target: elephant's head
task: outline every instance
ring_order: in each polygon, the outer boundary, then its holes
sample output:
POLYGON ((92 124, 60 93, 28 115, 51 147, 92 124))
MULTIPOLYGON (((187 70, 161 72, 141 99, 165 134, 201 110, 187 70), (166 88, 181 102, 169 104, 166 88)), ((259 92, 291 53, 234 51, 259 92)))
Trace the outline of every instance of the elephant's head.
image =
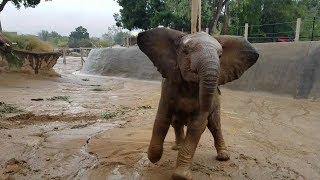
POLYGON ((149 58, 157 68, 164 78, 167 78, 176 81, 183 80, 187 82, 195 82, 199 83, 199 89, 200 107, 206 111, 207 103, 211 103, 209 96, 215 91, 217 86, 221 85, 239 78, 242 74, 256 62, 259 56, 257 52, 248 41, 241 37, 221 36, 213 37, 203 32, 192 34, 185 34, 179 31, 163 28, 157 28, 140 33, 138 37, 138 46, 149 58))

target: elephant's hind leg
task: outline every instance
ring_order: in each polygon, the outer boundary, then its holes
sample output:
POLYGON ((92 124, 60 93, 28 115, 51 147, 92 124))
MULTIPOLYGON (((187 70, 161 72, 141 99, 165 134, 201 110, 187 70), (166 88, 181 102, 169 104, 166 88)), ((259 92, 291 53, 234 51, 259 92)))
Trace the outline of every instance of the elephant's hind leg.
POLYGON ((185 137, 184 128, 184 123, 183 119, 179 116, 174 115, 173 118, 172 123, 173 129, 174 127, 175 137, 175 143, 172 147, 173 150, 179 150, 179 149, 182 145, 184 141, 185 137))
POLYGON ((214 106, 214 110, 210 116, 208 118, 208 124, 207 126, 211 133, 212 133, 214 140, 214 145, 217 151, 217 155, 216 159, 220 161, 226 161, 230 159, 229 153, 227 151, 222 133, 220 119, 220 103, 218 98, 214 106))

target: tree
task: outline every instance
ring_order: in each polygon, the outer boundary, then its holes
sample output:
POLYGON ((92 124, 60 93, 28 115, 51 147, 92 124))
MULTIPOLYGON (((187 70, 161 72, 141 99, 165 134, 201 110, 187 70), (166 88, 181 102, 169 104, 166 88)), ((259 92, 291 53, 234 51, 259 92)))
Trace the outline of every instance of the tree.
POLYGON ((47 30, 43 30, 38 33, 38 36, 41 40, 49 42, 56 47, 66 47, 68 44, 69 38, 67 36, 63 36, 56 32, 55 31, 49 32, 47 30))
POLYGON ((116 44, 121 45, 125 45, 126 41, 126 38, 131 36, 129 32, 126 32, 122 29, 124 28, 119 27, 112 25, 114 26, 108 27, 108 32, 102 35, 102 39, 107 41, 112 42, 112 45, 116 44))
POLYGON ((1 4, 0 5, 0 12, 2 12, 2 11, 6 5, 7 3, 11 1, 16 7, 17 8, 19 9, 22 5, 25 7, 31 7, 33 8, 40 3, 40 0, 2 0, 1 4))
MULTIPOLYGON (((40 0, 2 0, 2 2, 0 4, 0 13, 1 13, 8 2, 11 1, 16 7, 17 8, 19 9, 22 5, 25 7, 34 7, 40 3, 40 0)), ((2 32, 1 20, 0 23, 0 32, 2 32)))
POLYGON ((44 41, 48 41, 50 37, 50 33, 48 31, 44 30, 42 30, 42 31, 38 33, 38 37, 42 40, 44 41))
POLYGON ((92 43, 90 42, 89 33, 88 34, 87 29, 81 26, 78 27, 74 30, 76 31, 71 32, 69 36, 69 41, 68 43, 69 47, 73 48, 86 47, 92 47, 92 43))
POLYGON ((124 8, 120 10, 120 15, 115 13, 114 17, 116 21, 118 26, 124 27, 130 30, 131 30, 135 28, 148 29, 150 25, 151 16, 150 15, 148 10, 147 12, 147 6, 148 0, 117 0, 118 4, 124 8))
POLYGON ((102 48, 103 47, 108 47, 113 45, 113 41, 107 40, 106 39, 93 37, 92 39, 91 37, 91 41, 94 47, 102 48))
MULTIPOLYGON (((308 21, 304 21, 304 25, 307 25, 307 28, 312 28, 313 18, 320 16, 320 0, 202 0, 202 29, 209 27, 210 34, 227 33, 242 35, 242 30, 245 23, 256 26, 250 26, 250 31, 265 37, 272 37, 275 32, 282 32, 284 36, 291 35, 294 30, 296 18, 308 19, 308 21), (274 26, 265 24, 281 23, 283 22, 291 22, 280 25, 274 26)), ((117 26, 132 29, 147 29, 156 27, 161 25, 175 29, 190 32, 191 6, 191 0, 116 0, 122 8, 119 14, 114 14, 117 26)), ((316 23, 314 32, 317 33, 318 26, 316 23)))
MULTIPOLYGON (((178 0, 180 1, 172 0, 116 0, 122 8, 120 11, 120 14, 115 14, 114 17, 117 23, 117 26, 126 28, 130 30, 135 29, 147 29, 155 27, 161 25, 175 29, 187 31, 190 31, 191 25, 190 19, 191 19, 191 0, 178 0)), ((221 14, 222 10, 225 5, 229 0, 202 0, 202 23, 204 28, 207 27, 211 29, 218 24, 219 18, 221 14)))

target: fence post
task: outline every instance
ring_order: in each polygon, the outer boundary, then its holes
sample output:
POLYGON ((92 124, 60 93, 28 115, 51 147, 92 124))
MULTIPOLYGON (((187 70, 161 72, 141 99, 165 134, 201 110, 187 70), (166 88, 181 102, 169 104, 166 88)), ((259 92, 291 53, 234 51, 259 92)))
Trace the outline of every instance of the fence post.
POLYGON ((206 28, 206 33, 210 34, 209 33, 209 28, 206 28))
POLYGON ((63 64, 66 64, 66 48, 64 46, 63 51, 63 64))
POLYGON ((315 40, 314 39, 314 31, 316 19, 316 17, 313 18, 313 23, 312 32, 311 41, 315 40))
POLYGON ((248 36, 249 24, 247 23, 245 23, 244 37, 247 41, 248 40, 248 36))
POLYGON ((126 46, 127 48, 130 47, 129 37, 130 36, 126 37, 126 46))
POLYGON ((297 20, 296 27, 295 42, 298 42, 300 37, 300 33, 301 23, 301 18, 298 18, 297 20))
POLYGON ((84 56, 83 52, 83 48, 80 47, 81 63, 82 68, 84 64, 84 57, 82 56, 84 56))
POLYGON ((275 33, 276 35, 275 30, 275 23, 272 27, 272 41, 275 42, 276 42, 276 40, 275 33))

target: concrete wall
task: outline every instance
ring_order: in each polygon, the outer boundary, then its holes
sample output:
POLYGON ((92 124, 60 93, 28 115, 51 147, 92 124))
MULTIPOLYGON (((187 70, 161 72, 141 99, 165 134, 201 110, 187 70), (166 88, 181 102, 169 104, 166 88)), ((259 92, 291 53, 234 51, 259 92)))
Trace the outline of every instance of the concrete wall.
MULTIPOLYGON (((289 94, 296 97, 298 93, 298 88, 301 83, 313 84, 311 88, 317 88, 317 83, 320 79, 319 73, 319 68, 314 75, 314 79, 302 78, 304 70, 309 67, 316 68, 311 64, 316 61, 320 61, 319 57, 314 56, 310 57, 312 53, 319 50, 320 46, 320 42, 300 42, 296 43, 268 43, 254 44, 260 53, 260 57, 257 63, 252 67, 239 79, 225 86, 233 89, 251 91, 266 91, 281 94, 289 94)), ((315 89, 311 89, 313 96, 318 96, 320 92, 319 90, 317 93, 315 89)))
MULTIPOLYGON (((320 70, 313 64, 320 61, 318 54, 312 54, 317 48, 320 52, 320 42, 301 42, 297 43, 270 43, 254 44, 260 53, 260 57, 257 63, 252 67, 239 79, 224 86, 232 89, 250 91, 265 91, 280 94, 289 94, 296 97, 299 91, 307 95, 303 95, 300 97, 307 97, 310 95, 313 97, 320 97, 320 70), (310 68, 313 69, 314 73, 308 73, 310 68)), ((136 47, 131 47, 129 48, 119 48, 95 49, 91 51, 82 71, 84 73, 105 75, 112 76, 130 77, 134 78, 152 80, 158 80, 162 78, 153 66, 146 56, 136 47)))

